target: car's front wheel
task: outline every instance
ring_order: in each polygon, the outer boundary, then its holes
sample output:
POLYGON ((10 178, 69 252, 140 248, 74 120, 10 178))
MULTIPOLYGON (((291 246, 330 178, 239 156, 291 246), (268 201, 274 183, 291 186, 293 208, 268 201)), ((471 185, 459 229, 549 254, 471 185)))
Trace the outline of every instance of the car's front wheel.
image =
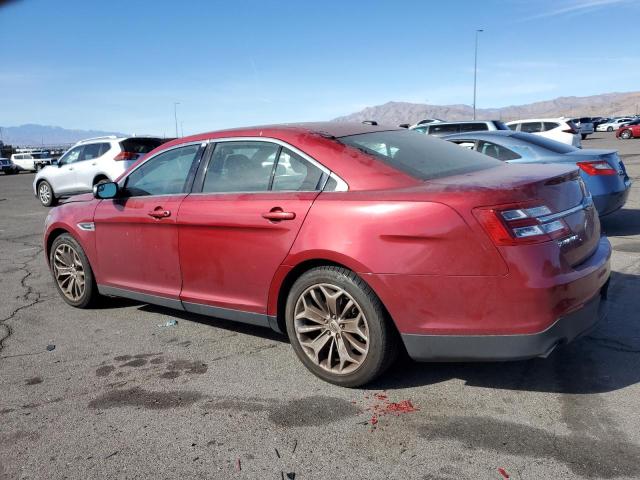
POLYGON ((626 139, 630 139, 632 136, 631 131, 629 130, 625 130, 620 134, 621 138, 626 139))
POLYGON ((587 138, 587 134, 581 134, 581 139, 584 140, 587 138))
POLYGON ((86 308, 94 304, 99 296, 93 273, 86 254, 78 242, 68 232, 56 237, 52 245, 49 256, 51 270, 58 291, 67 304, 79 308, 86 308))
POLYGON ((303 274, 293 285, 288 296, 285 313, 287 332, 295 353, 307 368, 317 376, 331 383, 348 387, 356 387, 368 383, 383 373, 395 359, 398 348, 397 333, 379 299, 367 284, 352 271, 339 267, 327 266, 313 269, 303 274))
POLYGON ((42 180, 44 181, 39 182, 37 188, 38 198, 43 206, 48 207, 52 206, 56 203, 56 199, 52 187, 46 180, 42 180))
POLYGON ((613 127, 608 127, 607 130, 607 132, 613 132, 614 128, 613 130, 613 127))

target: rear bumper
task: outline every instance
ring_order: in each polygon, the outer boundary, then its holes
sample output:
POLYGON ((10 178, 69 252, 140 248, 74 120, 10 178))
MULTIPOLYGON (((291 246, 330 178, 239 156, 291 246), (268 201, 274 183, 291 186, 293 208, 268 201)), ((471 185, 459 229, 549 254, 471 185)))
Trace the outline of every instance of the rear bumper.
POLYGON ((520 360, 538 357, 546 357, 559 345, 568 343, 591 330, 597 323, 600 318, 608 285, 607 281, 598 294, 580 309, 560 318, 548 328, 538 333, 517 335, 425 335, 403 334, 402 339, 409 355, 413 360, 422 361, 503 361, 520 360))
POLYGON ((630 182, 625 185, 625 189, 621 191, 608 194, 592 196, 593 201, 600 217, 613 213, 624 206, 628 198, 630 190, 631 182, 630 182))

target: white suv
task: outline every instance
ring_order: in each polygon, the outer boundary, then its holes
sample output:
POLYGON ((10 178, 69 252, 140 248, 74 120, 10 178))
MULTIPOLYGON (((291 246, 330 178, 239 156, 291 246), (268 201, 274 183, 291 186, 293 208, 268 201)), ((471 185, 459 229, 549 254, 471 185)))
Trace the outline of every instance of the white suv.
POLYGON ((80 193, 90 192, 95 184, 106 181, 113 181, 124 172, 139 158, 168 140, 151 137, 123 137, 109 136, 89 139, 78 142, 59 159, 57 165, 47 166, 36 175, 33 184, 34 193, 44 206, 50 206, 56 203, 58 198, 80 193))
POLYGON ((534 134, 554 140, 579 148, 581 148, 581 136, 579 128, 569 119, 563 118, 544 118, 542 119, 529 119, 513 121, 506 124, 511 130, 534 134))

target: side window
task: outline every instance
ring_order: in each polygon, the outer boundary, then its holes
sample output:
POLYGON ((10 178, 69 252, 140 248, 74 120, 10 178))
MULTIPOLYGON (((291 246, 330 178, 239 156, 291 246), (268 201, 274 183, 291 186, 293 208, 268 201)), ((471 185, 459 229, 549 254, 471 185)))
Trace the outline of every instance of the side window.
POLYGON ((281 146, 269 142, 247 141, 240 141, 236 142, 223 142, 216 144, 204 181, 203 188, 203 193, 244 192, 261 192, 268 191, 273 169, 279 151, 281 146))
POLYGON ((100 143, 100 148, 98 154, 98 156, 102 156, 103 155, 111 149, 111 144, 109 143, 100 143))
POLYGON ((488 130, 488 128, 486 124, 482 123, 468 123, 466 124, 461 124, 460 127, 460 132, 463 133, 475 131, 484 131, 488 130))
POLYGON ((70 164, 76 162, 80 156, 81 152, 84 147, 83 146, 79 146, 70 150, 64 155, 59 160, 59 164, 64 165, 70 164))
POLYGON ((428 129, 428 127, 418 127, 413 129, 414 131, 422 133, 426 133, 426 132, 428 129))
POLYGON ((450 134, 459 133, 460 127, 458 124, 433 124, 429 126, 429 134, 434 135, 445 135, 450 134))
POLYGON ((95 143, 97 144, 91 144, 85 145, 77 161, 82 161, 94 159, 100 156, 101 144, 95 143))
POLYGON ((173 149, 157 155, 132 172, 127 178, 125 184, 125 191, 128 196, 164 195, 185 193, 188 175, 199 148, 198 144, 173 149))
POLYGON ((522 122, 520 131, 528 133, 537 133, 542 131, 542 123, 540 122, 522 122))
POLYGON ((541 131, 547 131, 552 130, 560 126, 558 125, 560 124, 553 122, 544 122, 543 125, 543 130, 541 131))
POLYGON ((317 167, 295 153, 286 148, 282 148, 280 153, 275 172, 272 186, 272 190, 279 191, 312 191, 317 189, 323 172, 317 167))
POLYGON ((502 161, 513 160, 521 158, 521 156, 510 150, 504 147, 490 142, 484 141, 479 141, 477 151, 486 155, 490 156, 494 158, 502 161))
POLYGON ((515 124, 511 124, 507 125, 509 129, 513 131, 517 131, 520 124, 518 123, 513 123, 515 124))
POLYGON ((458 145, 463 148, 470 150, 474 150, 475 146, 475 142, 470 140, 458 140, 451 142, 458 145))

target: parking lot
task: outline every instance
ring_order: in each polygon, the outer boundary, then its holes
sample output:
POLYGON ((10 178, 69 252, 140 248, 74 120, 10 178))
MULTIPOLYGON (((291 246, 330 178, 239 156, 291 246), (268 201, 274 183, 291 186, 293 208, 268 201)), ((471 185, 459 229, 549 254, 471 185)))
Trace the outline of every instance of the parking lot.
POLYGON ((46 210, 31 193, 32 174, 0 177, 0 284, 3 294, 0 310, 0 479, 27 478, 274 478, 452 479, 497 478, 532 479, 555 478, 640 478, 640 156, 640 140, 616 141, 615 134, 599 133, 582 142, 584 148, 617 148, 634 183, 626 208, 601 221, 614 249, 607 315, 595 331, 543 359, 503 364, 419 364, 402 359, 378 382, 366 389, 345 389, 322 382, 302 367, 286 339, 268 330, 117 299, 92 310, 76 310, 64 303, 54 288, 40 245, 46 210), (388 408, 391 402, 405 402, 400 409, 388 408))

